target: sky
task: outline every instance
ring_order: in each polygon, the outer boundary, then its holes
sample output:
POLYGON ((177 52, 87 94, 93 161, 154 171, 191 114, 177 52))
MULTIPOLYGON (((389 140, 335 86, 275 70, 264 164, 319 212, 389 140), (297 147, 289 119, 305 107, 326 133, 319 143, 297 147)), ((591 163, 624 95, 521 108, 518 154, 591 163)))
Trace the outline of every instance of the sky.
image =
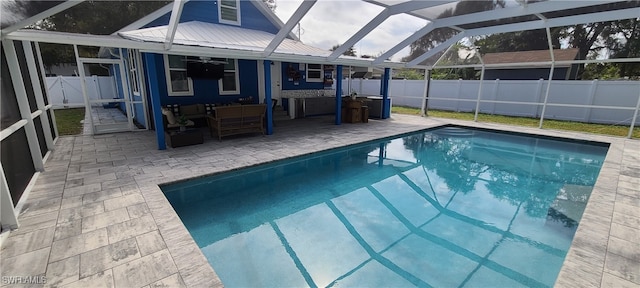
MULTIPOLYGON (((319 0, 309 11, 301 21, 300 39, 306 44, 320 48, 329 50, 332 46, 343 43, 347 40, 361 28, 383 10, 382 7, 359 0, 319 0)), ((401 14, 390 17, 373 31, 354 46, 357 55, 371 55, 376 56, 388 50, 427 24, 427 21, 413 16, 401 14)), ((275 14, 285 23, 299 6, 302 0, 276 0, 275 14)), ((409 54, 408 47, 393 56, 391 60, 397 60, 409 54)), ((294 28, 296 35, 298 29, 294 28)))

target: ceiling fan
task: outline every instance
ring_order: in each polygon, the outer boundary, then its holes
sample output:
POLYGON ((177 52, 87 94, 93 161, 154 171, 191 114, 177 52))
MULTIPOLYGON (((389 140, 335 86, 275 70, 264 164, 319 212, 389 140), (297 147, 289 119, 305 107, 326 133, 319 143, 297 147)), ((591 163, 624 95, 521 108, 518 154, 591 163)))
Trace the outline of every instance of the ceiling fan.
POLYGON ((205 56, 193 57, 189 56, 185 58, 182 58, 182 61, 189 62, 195 62, 211 64, 220 65, 224 65, 229 63, 225 60, 227 59, 218 58, 204 57, 205 56))

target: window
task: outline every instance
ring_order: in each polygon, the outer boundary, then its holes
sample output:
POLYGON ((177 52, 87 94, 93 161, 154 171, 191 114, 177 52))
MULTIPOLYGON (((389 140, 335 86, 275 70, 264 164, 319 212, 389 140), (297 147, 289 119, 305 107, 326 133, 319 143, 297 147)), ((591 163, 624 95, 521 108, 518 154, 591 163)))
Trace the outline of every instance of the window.
POLYGON ((306 82, 322 82, 323 80, 323 69, 321 64, 307 64, 306 77, 306 82))
POLYGON ((186 56, 170 55, 164 55, 165 69, 168 92, 169 96, 193 96, 193 87, 192 80, 187 77, 187 67, 186 56))
POLYGON ((134 95, 140 95, 140 90, 139 65, 138 58, 139 60, 139 54, 138 50, 129 50, 128 57, 128 64, 130 83, 132 91, 134 95))
POLYGON ((222 61, 226 60, 227 64, 224 64, 224 74, 223 78, 219 80, 219 94, 221 95, 240 94, 239 87, 239 75, 238 70, 237 59, 214 59, 217 60, 222 60, 222 61))
POLYGON ((218 3, 219 21, 220 23, 236 25, 240 25, 240 0, 219 0, 218 3))

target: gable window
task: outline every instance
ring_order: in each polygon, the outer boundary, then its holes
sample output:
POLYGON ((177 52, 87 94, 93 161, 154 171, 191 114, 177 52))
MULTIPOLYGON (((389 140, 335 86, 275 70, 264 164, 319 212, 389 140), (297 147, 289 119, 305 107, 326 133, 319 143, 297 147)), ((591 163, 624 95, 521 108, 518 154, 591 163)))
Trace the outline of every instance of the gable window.
POLYGON ((323 69, 321 64, 307 64, 306 75, 306 82, 322 82, 323 80, 323 69))
POLYGON ((228 62, 224 66, 224 74, 223 78, 219 80, 219 94, 221 95, 240 94, 239 83, 239 79, 238 66, 237 59, 219 59, 228 62))
POLYGON ((140 89, 139 66, 139 54, 138 50, 129 50, 128 57, 128 66, 130 82, 131 89, 134 95, 140 95, 140 89))
POLYGON ((240 25, 240 0, 219 0, 218 2, 219 22, 221 23, 235 25, 240 25))
POLYGON ((166 77, 168 93, 169 96, 193 96, 193 86, 191 78, 187 77, 187 56, 172 55, 168 55, 164 54, 164 60, 166 77))

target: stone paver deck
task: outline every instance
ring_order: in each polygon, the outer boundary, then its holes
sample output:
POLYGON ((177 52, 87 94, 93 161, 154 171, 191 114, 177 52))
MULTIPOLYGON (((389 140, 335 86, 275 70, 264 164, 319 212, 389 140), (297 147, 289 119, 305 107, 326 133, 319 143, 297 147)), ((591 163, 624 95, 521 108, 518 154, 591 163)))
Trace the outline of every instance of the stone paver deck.
POLYGON ((2 276, 46 276, 46 286, 75 287, 202 287, 223 286, 220 281, 164 196, 158 185, 276 160, 451 123, 472 126, 611 143, 610 149, 556 284, 561 287, 640 287, 640 141, 579 133, 400 115, 394 115, 391 119, 384 121, 371 120, 368 124, 346 124, 335 126, 330 118, 311 118, 277 123, 274 135, 232 138, 221 141, 206 138, 205 144, 161 151, 156 149, 154 133, 150 131, 91 136, 61 137, 29 194, 19 217, 20 228, 12 232, 2 245, 0 268, 2 276))

